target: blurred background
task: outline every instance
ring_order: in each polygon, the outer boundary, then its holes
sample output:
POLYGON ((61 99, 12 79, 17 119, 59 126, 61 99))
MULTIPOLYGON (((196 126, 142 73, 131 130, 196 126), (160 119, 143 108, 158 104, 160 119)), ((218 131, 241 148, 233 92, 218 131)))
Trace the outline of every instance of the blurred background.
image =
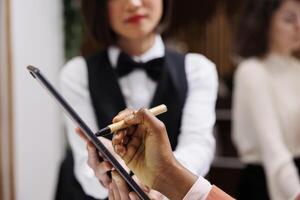
MULTIPOLYGON (((97 47, 88 38, 84 37, 84 29, 79 12, 79 0, 0 0, 0 114, 0 199, 23 199, 27 200, 48 199, 53 199, 57 181, 59 165, 65 150, 66 142, 62 120, 62 115, 58 107, 54 102, 27 73, 26 66, 30 64, 41 68, 55 86, 58 86, 58 75, 61 68, 68 59, 81 53, 87 54, 97 47)), ((220 83, 217 107, 217 120, 215 130, 215 134, 217 141, 217 152, 208 179, 233 196, 242 166, 238 159, 230 138, 231 126, 231 105, 232 77, 235 67, 232 45, 236 24, 243 1, 223 0, 207 0, 203 1, 195 0, 174 0, 173 19, 170 27, 163 36, 169 46, 183 52, 198 52, 205 55, 215 63, 218 70, 220 83)))

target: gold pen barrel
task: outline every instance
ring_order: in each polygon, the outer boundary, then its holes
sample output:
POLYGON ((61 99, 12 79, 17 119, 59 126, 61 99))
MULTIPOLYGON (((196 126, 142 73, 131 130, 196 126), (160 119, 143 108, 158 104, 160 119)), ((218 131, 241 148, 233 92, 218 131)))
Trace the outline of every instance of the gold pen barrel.
MULTIPOLYGON (((156 116, 161 114, 167 112, 167 108, 166 105, 162 104, 162 105, 157 106, 150 109, 149 110, 152 114, 156 116)), ((123 129, 127 127, 125 124, 125 123, 122 119, 122 121, 115 123, 112 124, 108 126, 110 128, 111 132, 112 133, 117 131, 121 129, 123 129)))

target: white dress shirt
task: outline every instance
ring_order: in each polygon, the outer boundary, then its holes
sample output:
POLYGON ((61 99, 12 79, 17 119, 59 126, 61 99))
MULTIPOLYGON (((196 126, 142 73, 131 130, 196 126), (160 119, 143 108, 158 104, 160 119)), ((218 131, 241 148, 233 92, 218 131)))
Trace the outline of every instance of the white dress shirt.
MULTIPOLYGON (((208 171, 214 155, 215 143, 213 135, 213 129, 215 121, 215 103, 217 94, 218 82, 216 69, 214 64, 202 55, 196 54, 187 54, 185 60, 185 67, 188 85, 188 91, 186 101, 183 109, 182 120, 178 142, 176 149, 174 153, 177 159, 189 170, 198 175, 204 176, 208 171)), ((91 128, 94 132, 99 129, 91 101, 88 84, 87 65, 84 57, 76 57, 67 63, 63 69, 60 76, 62 94, 91 128)), ((103 198, 107 197, 107 190, 101 186, 99 182, 95 177, 92 170, 87 166, 87 156, 86 145, 74 131, 74 125, 71 121, 67 119, 67 132, 70 145, 73 151, 75 167, 74 168, 75 175, 82 187, 87 194, 96 198, 103 198)), ((136 109, 143 107, 148 107, 153 97, 157 84, 150 79, 144 71, 137 69, 129 74, 119 79, 119 84, 127 106, 136 109)), ((146 62, 152 59, 164 56, 165 52, 165 48, 161 37, 157 35, 153 46, 145 53, 139 57, 134 56, 133 60, 146 62)), ((109 47, 108 52, 109 60, 114 69, 116 66, 120 50, 116 47, 109 47)))
POLYGON ((283 57, 273 54, 262 60, 256 58, 252 58, 245 61, 239 66, 235 76, 235 82, 233 118, 233 139, 236 145, 242 161, 246 163, 262 164, 266 173, 267 183, 270 196, 272 200, 282 200, 295 199, 296 195, 300 193, 300 187, 299 176, 293 158, 300 156, 300 61, 291 57, 283 57))

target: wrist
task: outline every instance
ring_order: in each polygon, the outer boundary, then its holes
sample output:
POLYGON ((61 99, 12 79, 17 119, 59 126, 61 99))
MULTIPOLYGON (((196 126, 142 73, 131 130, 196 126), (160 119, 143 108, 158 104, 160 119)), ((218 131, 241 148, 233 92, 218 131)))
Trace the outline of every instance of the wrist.
POLYGON ((154 189, 160 192, 166 196, 170 199, 183 199, 192 186, 197 180, 197 176, 193 174, 179 163, 176 159, 173 159, 168 165, 165 169, 156 179, 153 185, 153 189, 154 189))

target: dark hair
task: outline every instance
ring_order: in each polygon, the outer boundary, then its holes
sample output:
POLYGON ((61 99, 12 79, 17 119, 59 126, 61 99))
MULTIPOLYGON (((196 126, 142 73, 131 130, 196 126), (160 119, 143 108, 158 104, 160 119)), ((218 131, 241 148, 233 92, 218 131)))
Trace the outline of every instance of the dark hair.
POLYGON ((236 53, 240 56, 244 58, 256 56, 260 57, 267 53, 269 46, 269 33, 271 22, 273 16, 275 11, 280 7, 284 0, 247 0, 244 8, 241 15, 240 22, 236 39, 236 53))
MULTIPOLYGON (((82 0, 81 5, 82 11, 86 25, 87 30, 86 31, 89 36, 95 41, 97 42, 99 46, 106 47, 115 43, 117 38, 116 39, 116 35, 110 26, 108 16, 108 0, 82 0)), ((170 0, 163 0, 163 14, 157 30, 162 31, 166 29, 169 23, 170 11, 171 9, 170 0)))

